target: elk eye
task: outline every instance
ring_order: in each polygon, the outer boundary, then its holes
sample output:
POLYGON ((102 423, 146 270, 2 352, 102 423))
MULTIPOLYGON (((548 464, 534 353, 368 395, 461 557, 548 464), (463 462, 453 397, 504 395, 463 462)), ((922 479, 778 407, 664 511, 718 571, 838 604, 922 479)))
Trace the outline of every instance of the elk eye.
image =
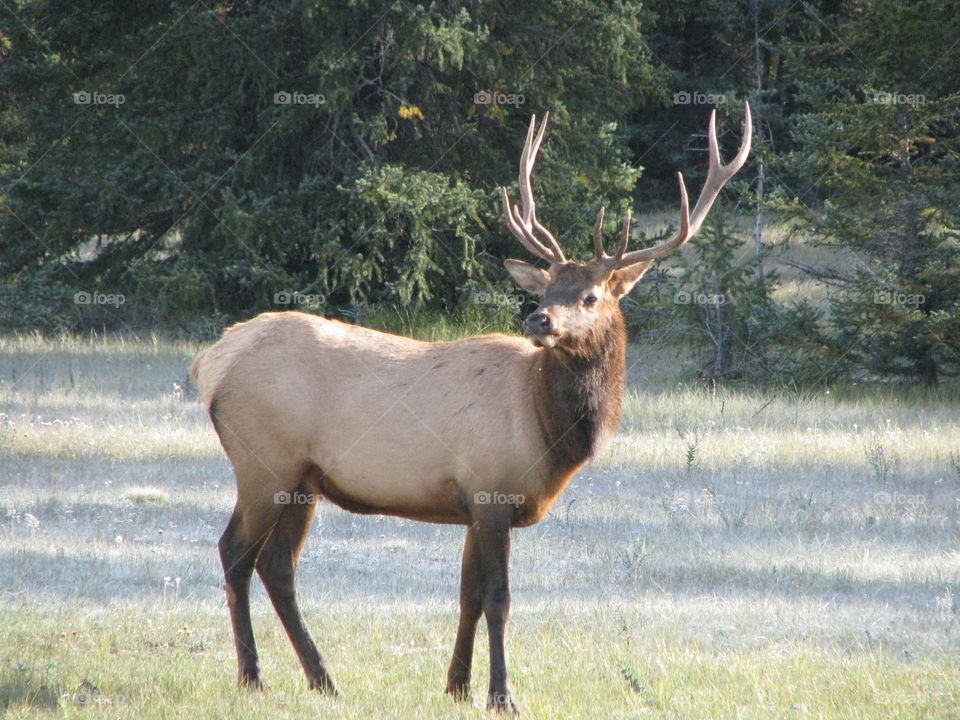
POLYGON ((595 305, 598 301, 598 297, 592 293, 585 296, 582 301, 585 306, 590 306, 595 305))

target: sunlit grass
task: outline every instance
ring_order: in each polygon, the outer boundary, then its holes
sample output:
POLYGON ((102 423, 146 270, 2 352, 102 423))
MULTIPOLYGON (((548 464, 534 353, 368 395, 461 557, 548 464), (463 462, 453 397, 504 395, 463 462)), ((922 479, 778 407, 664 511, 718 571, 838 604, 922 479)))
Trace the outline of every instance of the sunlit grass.
MULTIPOLYGON (((789 389, 703 386, 675 370, 681 363, 667 352, 633 349, 622 428, 596 462, 582 471, 544 522, 515 534, 512 564, 513 601, 508 646, 514 688, 524 714, 533 718, 728 717, 955 718, 960 684, 960 403, 953 387, 938 392, 859 386, 804 392, 789 389)), ((344 694, 336 702, 311 694, 262 588, 255 584, 254 614, 269 695, 251 695, 234 689, 235 661, 215 544, 234 502, 231 473, 204 411, 185 378, 196 344, 148 337, 0 337, 0 707, 9 717, 341 717, 346 718, 481 717, 486 675, 485 638, 478 638, 474 704, 457 708, 441 693, 455 628, 462 529, 350 514, 321 503, 298 580, 304 612, 344 694)), ((436 326, 419 316, 397 315, 394 329, 433 338, 473 333, 478 327, 436 326)))
MULTIPOLYGON (((110 612, 68 610, 56 616, 30 609, 19 610, 16 625, 3 620, 5 665, 0 676, 0 704, 12 718, 45 716, 134 718, 213 717, 471 718, 484 716, 482 679, 473 702, 457 706, 441 693, 445 656, 455 618, 451 608, 400 606, 352 611, 333 605, 314 624, 343 694, 335 701, 306 690, 285 637, 275 621, 262 611, 255 618, 271 691, 260 695, 235 689, 229 623, 207 609, 174 600, 143 615, 141 608, 121 605, 110 612)), ((529 717, 826 717, 955 718, 960 669, 951 660, 905 660, 875 648, 818 647, 815 643, 761 643, 754 647, 723 649, 669 639, 670 629, 629 606, 615 604, 590 612, 571 612, 560 606, 543 607, 542 614, 517 613, 508 650, 515 659, 513 684, 529 717), (560 615, 566 622, 550 621, 560 615)), ((482 678, 487 668, 482 654, 476 672, 482 678)))
POLYGON ((427 341, 445 341, 489 333, 515 333, 519 331, 518 306, 512 305, 495 306, 471 304, 468 298, 462 308, 453 312, 441 312, 394 306, 382 306, 364 317, 365 324, 378 329, 427 341))

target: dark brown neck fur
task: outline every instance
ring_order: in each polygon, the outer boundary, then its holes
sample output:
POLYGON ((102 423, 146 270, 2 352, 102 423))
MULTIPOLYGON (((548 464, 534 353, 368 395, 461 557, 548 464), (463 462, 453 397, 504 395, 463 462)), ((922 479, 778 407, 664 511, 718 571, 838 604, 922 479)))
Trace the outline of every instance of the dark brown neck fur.
POLYGON ((555 474, 566 476, 598 450, 600 442, 614 432, 619 422, 625 378, 626 330, 618 307, 611 315, 610 322, 596 331, 576 348, 544 350, 538 354, 535 366, 537 394, 537 414, 548 450, 548 458, 555 474))

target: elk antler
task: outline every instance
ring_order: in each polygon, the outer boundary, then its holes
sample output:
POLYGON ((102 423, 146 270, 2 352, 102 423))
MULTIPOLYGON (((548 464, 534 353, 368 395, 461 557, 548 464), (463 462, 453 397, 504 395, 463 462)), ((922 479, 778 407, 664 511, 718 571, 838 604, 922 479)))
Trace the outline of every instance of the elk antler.
POLYGON ((663 257, 681 246, 697 233, 724 184, 740 170, 747 158, 751 147, 752 131, 752 120, 749 104, 745 102, 745 113, 743 137, 738 153, 728 165, 722 164, 716 133, 716 111, 711 112, 708 135, 709 153, 709 167, 707 177, 691 216, 689 212, 688 198, 682 174, 677 172, 681 199, 680 227, 676 235, 670 240, 653 247, 627 253, 626 249, 629 241, 630 213, 626 216, 617 253, 613 256, 606 255, 599 234, 599 226, 602 221, 603 211, 602 207, 595 229, 594 240, 597 259, 605 262, 613 268, 617 268, 643 261, 650 261, 663 257))
POLYGON ((554 237, 536 218, 531 176, 538 152, 546 129, 549 113, 546 113, 538 132, 535 135, 536 123, 536 115, 532 116, 520 161, 518 181, 523 211, 511 204, 506 188, 502 188, 502 196, 505 219, 510 230, 530 252, 553 264, 565 263, 566 259, 559 245, 554 237))

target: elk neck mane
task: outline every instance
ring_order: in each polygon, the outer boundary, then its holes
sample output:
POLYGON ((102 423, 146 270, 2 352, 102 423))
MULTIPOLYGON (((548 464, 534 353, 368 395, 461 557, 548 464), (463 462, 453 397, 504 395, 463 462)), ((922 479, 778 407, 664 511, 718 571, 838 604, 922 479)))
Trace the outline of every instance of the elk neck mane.
POLYGON ((616 429, 619 422, 625 378, 626 333, 622 317, 618 308, 606 323, 574 350, 543 349, 537 353, 534 365, 536 414, 547 447, 551 469, 559 476, 568 476, 601 448, 604 442, 616 429))

